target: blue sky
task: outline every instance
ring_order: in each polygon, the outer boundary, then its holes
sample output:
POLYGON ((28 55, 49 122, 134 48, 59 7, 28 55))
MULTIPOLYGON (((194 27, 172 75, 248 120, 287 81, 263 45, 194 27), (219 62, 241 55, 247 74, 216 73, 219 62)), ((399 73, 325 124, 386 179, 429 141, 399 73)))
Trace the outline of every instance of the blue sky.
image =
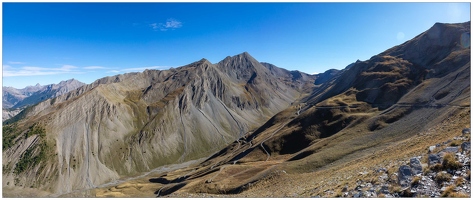
POLYGON ((428 29, 436 22, 451 23, 465 22, 470 20, 470 2, 465 3, 3 3, 2 59, 3 69, 3 86, 22 88, 28 85, 57 83, 63 80, 74 78, 88 84, 101 77, 149 69, 165 69, 182 66, 204 58, 215 64, 227 56, 231 56, 247 51, 260 62, 268 62, 283 68, 310 73, 320 73, 331 68, 341 69, 358 59, 365 60, 393 46, 401 44, 428 29))

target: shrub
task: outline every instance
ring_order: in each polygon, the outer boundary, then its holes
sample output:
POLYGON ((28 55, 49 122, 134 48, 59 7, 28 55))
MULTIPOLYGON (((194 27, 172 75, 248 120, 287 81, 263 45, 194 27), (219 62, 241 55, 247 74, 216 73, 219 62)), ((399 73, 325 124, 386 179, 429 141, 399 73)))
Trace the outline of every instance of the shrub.
POLYGON ((459 169, 463 166, 462 165, 461 163, 456 161, 455 157, 456 156, 451 153, 447 153, 446 155, 445 153, 442 164, 444 170, 451 169, 449 170, 454 170, 459 169))
POLYGON ((459 185, 463 184, 464 180, 464 178, 460 177, 458 177, 455 181, 455 185, 457 186, 461 186, 459 185))
POLYGON ((471 196, 467 194, 462 192, 453 192, 455 193, 450 193, 448 197, 459 198, 468 198, 471 196))
POLYGON ((444 192, 442 193, 441 197, 448 197, 454 193, 455 193, 454 190, 455 186, 451 185, 452 186, 448 186, 444 192))
POLYGON ((412 186, 418 185, 421 179, 419 176, 415 176, 412 181, 411 183, 411 187, 412 186))
POLYGON ((392 185, 388 187, 388 191, 391 193, 400 193, 402 190, 403 189, 399 186, 392 185))
POLYGON ((436 164, 431 166, 430 169, 431 171, 438 172, 443 170, 443 165, 441 164, 437 164, 439 163, 436 164))
POLYGON ((451 145, 449 146, 460 146, 462 142, 461 140, 455 140, 449 144, 451 145))
POLYGON ((436 175, 435 179, 439 185, 440 184, 443 182, 448 181, 452 178, 451 177, 453 176, 448 173, 440 172, 436 175))

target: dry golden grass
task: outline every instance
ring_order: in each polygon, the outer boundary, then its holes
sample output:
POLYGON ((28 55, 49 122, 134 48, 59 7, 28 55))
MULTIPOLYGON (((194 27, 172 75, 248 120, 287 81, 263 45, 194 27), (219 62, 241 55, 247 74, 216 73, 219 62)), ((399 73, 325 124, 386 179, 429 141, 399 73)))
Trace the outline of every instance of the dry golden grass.
POLYGON ((470 195, 462 192, 456 192, 449 194, 448 198, 449 197, 456 198, 470 198, 470 195))
POLYGON ((462 164, 457 161, 456 160, 455 155, 452 153, 448 153, 444 155, 444 159, 442 165, 444 170, 451 169, 449 170, 453 170, 460 169, 462 166, 462 164))
POLYGON ((463 141, 459 140, 455 140, 453 141, 448 145, 451 146, 460 146, 461 145, 463 141))
POLYGON ((465 181, 463 177, 458 177, 455 181, 455 185, 458 186, 462 185, 464 181, 465 181))
POLYGON ((440 184, 444 182, 449 181, 452 177, 453 176, 448 173, 439 172, 439 174, 438 172, 435 178, 435 181, 440 184))
POLYGON ((455 186, 451 185, 452 186, 448 186, 444 192, 442 193, 441 197, 448 197, 454 193, 455 193, 454 190, 455 186))
POLYGON ((421 177, 417 176, 415 176, 412 181, 411 184, 412 186, 417 185, 418 185, 421 179, 421 177))

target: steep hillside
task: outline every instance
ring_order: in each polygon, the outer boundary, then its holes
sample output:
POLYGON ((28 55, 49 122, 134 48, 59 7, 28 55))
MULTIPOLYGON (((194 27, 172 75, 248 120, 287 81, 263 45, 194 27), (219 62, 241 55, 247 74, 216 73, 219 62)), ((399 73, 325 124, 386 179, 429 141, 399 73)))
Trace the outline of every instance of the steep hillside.
MULTIPOLYGON (((141 73, 132 73, 103 78, 63 95, 42 102, 23 111, 14 118, 4 122, 3 151, 3 186, 5 191, 31 187, 57 195, 95 187, 113 180, 142 173, 163 165, 179 163, 207 156, 259 126, 276 113, 287 108, 293 101, 313 89, 314 78, 305 74, 299 73, 306 78, 282 79, 273 73, 275 69, 268 69, 245 52, 213 64, 204 59, 179 68, 161 71, 157 70, 146 70, 141 73)), ((291 77, 290 72, 282 71, 284 77, 291 77)))
MULTIPOLYGON (((382 163, 390 163, 385 159, 398 159, 403 156, 414 155, 439 142, 456 136, 464 127, 469 127, 470 106, 470 22, 458 24, 436 24, 430 29, 409 41, 377 55, 366 61, 358 61, 313 89, 311 94, 295 102, 288 108, 275 115, 262 126, 237 140, 198 165, 159 175, 148 180, 156 185, 155 195, 190 196, 195 193, 220 194, 243 194, 255 197, 264 196, 285 196, 297 189, 299 193, 307 195, 312 194, 301 189, 306 188, 315 191, 325 187, 323 182, 313 182, 295 181, 297 177, 307 180, 312 176, 318 180, 332 179, 334 175, 338 179, 346 179, 347 183, 356 182, 357 176, 347 176, 330 172, 333 169, 354 172, 350 163, 357 161, 357 166, 363 169, 382 163), (289 187, 284 180, 292 180, 289 187), (327 175, 317 173, 324 170, 327 175), (368 159, 373 160, 372 163, 364 161, 368 159)), ((97 196, 127 195, 130 190, 115 187, 94 190, 97 196)), ((135 183, 126 187, 137 187, 144 183, 135 183)), ((338 188, 343 185, 331 185, 338 188)))

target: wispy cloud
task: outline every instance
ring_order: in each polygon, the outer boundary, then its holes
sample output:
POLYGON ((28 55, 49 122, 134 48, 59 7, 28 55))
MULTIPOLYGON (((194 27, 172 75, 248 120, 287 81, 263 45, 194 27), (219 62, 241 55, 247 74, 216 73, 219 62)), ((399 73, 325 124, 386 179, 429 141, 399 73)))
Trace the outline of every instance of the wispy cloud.
POLYGON ((108 71, 107 73, 118 73, 135 72, 141 72, 147 69, 164 69, 169 68, 171 67, 159 66, 152 66, 148 67, 142 67, 132 68, 116 69, 108 71))
POLYGON ((175 19, 169 18, 171 19, 166 19, 168 20, 164 23, 152 23, 148 25, 154 30, 157 31, 159 30, 162 31, 166 31, 170 29, 172 30, 183 27, 182 26, 182 22, 179 21, 175 19))
POLYGON ((14 61, 9 61, 8 64, 16 65, 19 64, 25 64, 27 63, 14 61))
POLYGON ((78 67, 77 67, 70 65, 63 65, 62 67, 50 68, 39 67, 31 66, 26 66, 18 68, 15 68, 8 65, 3 65, 3 76, 7 77, 24 76, 33 76, 48 75, 63 74, 70 73, 77 74, 84 73, 77 70, 78 67))

